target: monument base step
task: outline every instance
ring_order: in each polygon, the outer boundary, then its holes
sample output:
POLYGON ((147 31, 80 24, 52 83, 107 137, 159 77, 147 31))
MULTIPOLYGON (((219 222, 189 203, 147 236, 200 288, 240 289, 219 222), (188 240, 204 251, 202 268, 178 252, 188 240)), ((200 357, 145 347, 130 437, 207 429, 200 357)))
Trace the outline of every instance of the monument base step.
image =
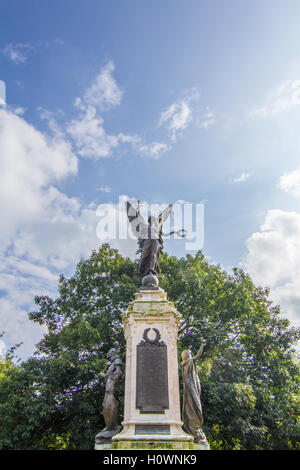
POLYGON ((194 443, 193 441, 167 440, 150 440, 152 439, 144 440, 128 440, 123 440, 113 441, 110 445, 106 444, 95 444, 95 450, 170 450, 168 451, 177 450, 191 450, 195 451, 202 450, 210 450, 210 447, 208 443, 194 443))

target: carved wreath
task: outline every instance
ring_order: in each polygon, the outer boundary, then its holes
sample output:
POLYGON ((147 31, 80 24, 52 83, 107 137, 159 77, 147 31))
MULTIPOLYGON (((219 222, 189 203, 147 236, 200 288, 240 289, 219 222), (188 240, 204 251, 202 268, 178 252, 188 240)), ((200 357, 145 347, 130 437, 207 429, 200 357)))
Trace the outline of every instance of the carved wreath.
POLYGON ((153 328, 153 329, 156 334, 155 338, 152 341, 149 337, 148 334, 151 329, 152 328, 147 328, 146 330, 145 328, 143 335, 143 339, 147 342, 151 344, 158 343, 160 341, 161 337, 159 330, 157 328, 153 328))
POLYGON ((151 329, 152 328, 147 328, 146 330, 145 328, 143 335, 143 339, 139 344, 138 346, 146 346, 147 344, 153 346, 166 346, 164 342, 159 340, 162 338, 161 337, 161 335, 158 329, 154 328, 153 329, 156 334, 155 338, 153 340, 149 338, 148 334, 151 329))

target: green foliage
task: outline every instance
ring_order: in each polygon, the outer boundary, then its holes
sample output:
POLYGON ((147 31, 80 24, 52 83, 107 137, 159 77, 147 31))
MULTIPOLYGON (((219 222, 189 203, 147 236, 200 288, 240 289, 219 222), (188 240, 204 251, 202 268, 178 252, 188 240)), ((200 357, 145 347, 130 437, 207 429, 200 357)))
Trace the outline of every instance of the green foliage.
MULTIPOLYGON (((183 349, 192 348, 194 353, 198 350, 202 336, 208 343, 198 366, 202 385, 202 402, 204 413, 204 430, 213 449, 296 449, 299 445, 299 401, 297 387, 299 380, 299 365, 295 360, 293 347, 299 337, 299 331, 289 327, 289 322, 281 317, 279 307, 270 304, 268 290, 255 286, 249 276, 241 270, 234 269, 231 276, 219 267, 208 264, 201 253, 180 259, 163 254, 160 265, 163 277, 161 285, 183 316, 179 334, 179 354, 183 349)), ((10 356, 0 364, 0 449, 92 449, 95 435, 104 425, 101 409, 104 393, 103 373, 106 363, 105 356, 110 347, 118 347, 125 360, 125 342, 120 318, 134 296, 140 282, 136 277, 136 263, 123 257, 107 245, 103 245, 98 252, 93 252, 90 258, 79 262, 74 276, 68 279, 61 275, 59 282, 59 297, 54 300, 46 296, 35 298, 38 310, 29 314, 30 319, 48 328, 48 332, 37 346, 35 356, 17 366, 10 356)))

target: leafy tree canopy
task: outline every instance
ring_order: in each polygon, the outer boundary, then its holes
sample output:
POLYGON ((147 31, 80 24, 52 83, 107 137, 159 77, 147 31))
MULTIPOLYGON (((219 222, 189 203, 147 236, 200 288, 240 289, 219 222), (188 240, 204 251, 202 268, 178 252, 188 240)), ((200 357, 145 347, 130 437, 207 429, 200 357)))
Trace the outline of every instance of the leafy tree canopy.
MULTIPOLYGON (((205 422, 204 429, 212 449, 299 449, 299 398, 297 387, 299 380, 299 368, 295 354, 295 345, 299 337, 299 330, 290 327, 288 320, 282 318, 279 307, 270 303, 268 290, 254 285, 248 274, 236 268, 230 276, 218 266, 208 264, 200 251, 195 257, 189 255, 180 259, 163 254, 160 263, 163 278, 160 284, 183 316, 178 337, 178 352, 189 347, 195 353, 199 347, 199 337, 205 338, 207 344, 199 364, 199 373, 202 385, 202 402, 205 422)), ((34 299, 38 310, 29 314, 31 320, 47 327, 48 332, 37 346, 34 356, 18 365, 14 364, 11 353, 0 364, 0 449, 93 449, 95 435, 104 425, 101 409, 105 388, 103 376, 106 365, 105 355, 111 347, 118 347, 125 360, 125 343, 121 321, 121 317, 141 282, 136 276, 137 264, 106 245, 78 263, 74 276, 67 280, 62 274, 58 281, 59 296, 54 300, 45 295, 34 299)))

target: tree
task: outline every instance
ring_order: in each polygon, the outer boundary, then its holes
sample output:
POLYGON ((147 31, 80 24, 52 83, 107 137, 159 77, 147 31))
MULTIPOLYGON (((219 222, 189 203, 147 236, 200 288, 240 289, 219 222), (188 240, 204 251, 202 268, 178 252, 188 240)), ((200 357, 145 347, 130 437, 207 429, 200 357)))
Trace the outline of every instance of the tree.
MULTIPOLYGON (((202 400, 205 424, 204 430, 213 449, 295 449, 299 440, 297 389, 299 367, 295 360, 293 347, 299 337, 299 331, 289 327, 289 322, 280 316, 280 309, 268 300, 269 290, 255 286, 248 275, 235 268, 231 276, 218 266, 209 265, 200 251, 195 257, 189 255, 180 259, 163 254, 160 265, 163 277, 161 285, 183 316, 179 334, 179 351, 190 347, 196 352, 201 336, 208 342, 198 368, 202 384, 202 400)), ((0 428, 0 449, 92 449, 95 435, 104 425, 101 409, 104 393, 103 375, 106 354, 111 347, 118 347, 125 360, 125 342, 120 319, 141 283, 136 276, 137 263, 125 258, 105 244, 88 259, 79 261, 74 275, 69 279, 59 276, 59 296, 54 300, 46 296, 35 298, 38 310, 29 314, 31 320, 48 327, 48 332, 37 346, 35 355, 17 367, 8 368, 0 382, 0 421, 6 424, 0 428)))
POLYGON ((299 401, 297 391, 297 384, 299 380, 299 368, 293 359, 293 346, 299 338, 299 330, 289 327, 289 321, 281 318, 279 306, 273 306, 269 299, 269 290, 254 286, 249 275, 238 269, 233 269, 233 275, 229 275, 218 266, 209 265, 199 252, 196 257, 188 256, 179 260, 165 256, 164 263, 164 280, 162 284, 166 289, 170 298, 176 302, 178 308, 184 315, 184 321, 180 330, 179 341, 182 350, 191 346, 196 352, 199 345, 198 336, 202 336, 208 341, 199 370, 202 381, 202 398, 207 434, 213 447, 224 449, 281 449, 296 448, 299 442, 299 401))

